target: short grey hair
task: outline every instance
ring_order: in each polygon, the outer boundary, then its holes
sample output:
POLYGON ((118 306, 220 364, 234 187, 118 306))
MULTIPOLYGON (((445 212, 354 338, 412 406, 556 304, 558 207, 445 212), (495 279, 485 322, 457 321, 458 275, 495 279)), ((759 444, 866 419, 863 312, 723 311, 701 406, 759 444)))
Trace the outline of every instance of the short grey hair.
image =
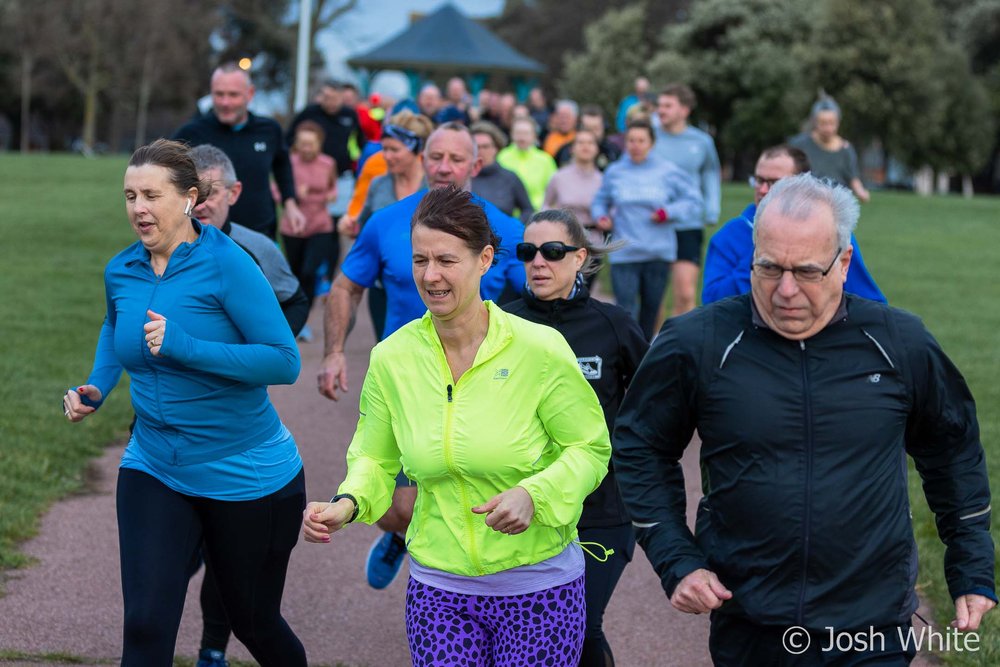
POLYGON ((449 121, 438 126, 427 138, 424 148, 425 157, 429 152, 430 145, 434 137, 446 131, 458 132, 467 136, 471 147, 471 157, 474 162, 478 157, 478 147, 471 131, 465 124, 457 121, 449 121))
POLYGON ((441 95, 441 90, 435 83, 431 82, 426 82, 420 89, 418 95, 423 93, 427 91, 433 91, 440 95, 441 95))
POLYGON ((211 144, 202 144, 191 149, 190 156, 194 163, 196 169, 199 174, 217 167, 221 172, 225 187, 230 187, 238 181, 231 159, 221 149, 211 144))
POLYGON ((568 99, 563 99, 556 102, 555 107, 556 112, 560 109, 565 108, 571 111, 574 117, 579 117, 579 106, 574 100, 568 99))
POLYGON ((758 206, 754 217, 753 240, 756 247, 759 225, 768 207, 774 205, 782 215, 798 220, 805 220, 812 215, 817 204, 824 204, 831 210, 835 224, 838 244, 842 250, 851 245, 851 236, 860 216, 860 206, 852 192, 845 187, 824 179, 822 180, 808 172, 780 179, 769 190, 758 206))

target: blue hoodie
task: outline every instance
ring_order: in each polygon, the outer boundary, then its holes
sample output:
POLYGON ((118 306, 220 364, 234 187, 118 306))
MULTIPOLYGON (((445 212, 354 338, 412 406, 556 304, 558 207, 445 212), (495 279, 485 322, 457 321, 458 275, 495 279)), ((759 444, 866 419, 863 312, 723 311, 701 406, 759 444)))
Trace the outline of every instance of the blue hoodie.
MULTIPOLYGON (((702 303, 706 304, 750 291, 750 274, 754 248, 752 235, 756 205, 751 204, 738 217, 731 220, 712 236, 705 259, 702 303)), ((844 291, 886 304, 886 299, 865 266, 856 238, 852 235, 851 240, 853 251, 846 281, 844 285, 844 291)))
POLYGON ((697 183, 691 176, 675 165, 650 153, 646 160, 637 164, 626 154, 608 167, 604 174, 602 184, 593 201, 591 211, 594 221, 606 215, 613 219, 613 239, 627 242, 622 248, 608 256, 611 264, 656 261, 674 262, 677 256, 676 227, 686 222, 700 224, 703 213, 703 200, 697 183), (655 222, 650 218, 657 209, 665 210, 668 217, 666 224, 655 222))
POLYGON ((115 256, 105 270, 107 309, 89 382, 100 389, 105 400, 118 382, 123 367, 131 377, 131 399, 137 418, 133 436, 143 452, 167 464, 179 466, 217 460, 248 450, 279 435, 284 429, 267 395, 268 384, 293 384, 301 367, 297 347, 270 285, 250 256, 217 228, 191 221, 199 235, 193 243, 182 243, 173 253, 162 276, 157 277, 151 268, 148 252, 139 241, 115 256), (149 309, 168 319, 160 357, 153 357, 145 343, 144 326, 149 309))

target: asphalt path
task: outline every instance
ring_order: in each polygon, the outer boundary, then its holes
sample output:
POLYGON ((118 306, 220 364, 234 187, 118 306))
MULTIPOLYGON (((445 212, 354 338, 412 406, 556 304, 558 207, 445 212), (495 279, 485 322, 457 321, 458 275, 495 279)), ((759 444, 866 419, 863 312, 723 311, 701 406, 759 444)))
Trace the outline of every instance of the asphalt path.
MULTIPOLYGON (((114 491, 122 445, 112 446, 93 465, 91 491, 57 502, 43 518, 38 536, 24 545, 24 551, 38 562, 30 567, 7 573, 7 595, 0 599, 0 653, 36 656, 61 654, 86 659, 89 664, 114 665, 120 656, 122 611, 114 491)), ((369 547, 381 532, 366 525, 353 525, 335 535, 330 545, 299 544, 292 553, 283 605, 284 614, 305 645, 311 665, 376 666, 410 665, 405 636, 403 610, 407 571, 383 592, 370 589, 364 579, 364 563, 369 547)), ((315 377, 322 351, 322 340, 300 344, 304 368, 296 385, 271 388, 272 401, 297 440, 305 464, 308 498, 323 499, 333 494, 345 471, 345 452, 356 424, 358 395, 374 338, 366 308, 360 308, 357 327, 348 340, 349 394, 335 403, 317 394, 315 377)), ((708 617, 683 614, 670 607, 656 575, 638 547, 607 609, 605 627, 619 666, 708 666, 708 617)), ((177 643, 177 656, 195 657, 201 630, 198 594, 202 576, 192 578, 177 643)), ((700 476, 697 465, 697 443, 691 444, 684 460, 689 506, 693 510, 700 495, 700 476)), ((248 652, 235 638, 230 645, 230 657, 250 659, 248 652)), ((322 332, 320 307, 315 308, 310 323, 314 332, 322 332)), ((30 665, 46 664, 44 659, 34 658, 30 665)))

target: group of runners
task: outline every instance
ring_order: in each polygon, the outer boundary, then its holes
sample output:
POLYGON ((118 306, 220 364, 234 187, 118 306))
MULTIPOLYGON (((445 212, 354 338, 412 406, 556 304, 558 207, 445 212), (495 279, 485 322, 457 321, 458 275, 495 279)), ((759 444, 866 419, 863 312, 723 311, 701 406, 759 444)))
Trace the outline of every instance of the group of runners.
MULTIPOLYGON (((548 109, 539 90, 526 103, 493 115, 490 103, 476 106, 460 80, 449 82, 446 96, 426 85, 414 101, 389 110, 382 125, 361 122, 347 87, 329 81, 285 133, 272 120, 250 113, 254 91, 248 73, 225 64, 211 76, 213 109, 182 127, 175 135, 136 150, 125 173, 126 213, 139 240, 108 264, 106 315, 92 372, 63 402, 68 419, 82 421, 101 406, 124 370, 130 374, 135 425, 121 465, 117 496, 125 609, 123 665, 171 665, 187 582, 203 560, 205 631, 198 667, 222 667, 230 630, 262 665, 306 665, 305 647, 279 613, 288 559, 301 527, 307 542, 327 543, 354 521, 380 524, 363 571, 373 588, 387 588, 410 555, 405 605, 408 644, 414 665, 614 665, 612 646, 603 632, 603 615, 639 536, 671 599, 684 612, 719 611, 749 575, 715 562, 711 544, 696 559, 674 499, 659 506, 657 486, 675 482, 677 435, 654 415, 658 401, 701 419, 707 412, 694 404, 713 392, 694 391, 703 371, 688 371, 662 348, 688 341, 670 326, 657 338, 668 279, 674 277, 674 315, 678 328, 708 317, 695 309, 705 227, 720 216, 720 166, 711 136, 687 123, 696 99, 687 85, 668 85, 652 98, 640 78, 634 101, 623 100, 623 131, 609 137, 601 109, 563 100, 548 109), (376 341, 359 399, 359 420, 347 452, 347 478, 339 486, 312 470, 313 488, 328 489, 332 498, 306 503, 302 462, 291 434, 266 397, 268 384, 295 383, 301 369, 295 335, 301 335, 313 299, 326 276, 333 281, 322 305, 324 357, 317 375, 318 391, 338 401, 349 388, 344 346, 367 291, 376 341), (594 273, 609 264, 616 306, 591 297, 594 273), (617 473, 619 431, 629 444, 626 481, 617 473), (337 270, 341 236, 354 242, 337 270), (655 379, 657 373, 677 378, 679 387, 655 379), (288 261, 273 244, 280 231, 288 261)), ((855 306, 843 290, 869 301, 886 302, 862 261, 844 197, 866 199, 852 148, 836 133, 840 110, 825 97, 813 109, 811 129, 787 144, 764 150, 751 179, 754 203, 711 238, 704 269, 704 303, 737 297, 756 328, 802 343, 855 306), (808 250, 814 237, 773 239, 778 214, 767 219, 767 244, 759 241, 762 209, 796 219, 818 239, 824 253, 835 226, 837 250, 832 263, 820 267, 808 250), (814 178, 823 169, 844 186, 814 178)), ((975 493, 937 498, 981 541, 981 492, 975 442, 964 438, 961 471, 975 493)), ((973 570, 956 590, 979 615, 996 599, 982 575, 981 543, 968 559, 973 570)), ((735 349, 733 367, 758 337, 745 329, 724 342, 720 369, 735 349)), ((961 394, 960 376, 934 356, 937 380, 961 394)), ((895 369, 895 348, 879 342, 880 327, 861 330, 895 369)), ((920 449, 918 465, 937 471, 948 466, 920 449)), ((736 664, 714 641, 711 651, 719 664, 736 664)), ((736 479, 705 480, 723 494, 736 479)), ((706 439, 722 459, 732 450, 706 439)))

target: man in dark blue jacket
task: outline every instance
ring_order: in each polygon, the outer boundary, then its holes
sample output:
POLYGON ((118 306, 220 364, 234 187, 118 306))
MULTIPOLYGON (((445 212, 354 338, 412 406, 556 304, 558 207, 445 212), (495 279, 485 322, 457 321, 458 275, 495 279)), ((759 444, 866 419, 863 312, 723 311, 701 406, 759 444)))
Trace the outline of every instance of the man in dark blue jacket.
POLYGON ((287 146, 280 127, 273 119, 253 114, 247 109, 255 93, 250 74, 231 62, 216 68, 211 79, 212 111, 185 124, 171 137, 194 146, 211 143, 223 150, 233 163, 238 178, 243 184, 243 195, 232 208, 233 217, 246 227, 276 239, 277 219, 269 181, 272 172, 280 192, 285 214, 294 228, 301 228, 306 222, 297 205, 293 174, 287 146))
POLYGON ((995 605, 994 546, 990 531, 990 490, 974 402, 962 376, 915 315, 843 292, 852 254, 850 239, 860 208, 850 191, 803 174, 779 180, 760 203, 756 218, 750 294, 720 301, 667 322, 640 366, 621 407, 614 434, 614 460, 619 486, 642 545, 674 607, 686 613, 711 613, 710 651, 716 665, 908 664, 916 649, 910 619, 916 608, 917 552, 909 516, 906 454, 913 458, 945 548, 945 575, 956 609, 953 633, 977 630, 982 616, 995 605), (697 429, 706 497, 699 502, 695 535, 687 528, 683 474, 678 460, 697 429))
MULTIPOLYGON (((780 145, 763 150, 750 181, 754 191, 754 203, 747 206, 739 216, 731 220, 712 236, 705 260, 702 304, 708 304, 727 297, 745 293, 750 290, 750 265, 753 254, 752 232, 757 206, 773 184, 782 178, 810 171, 807 155, 799 149, 786 145, 780 145)), ((843 286, 846 292, 885 303, 886 299, 865 266, 856 238, 852 235, 851 242, 853 253, 847 280, 843 286)))

